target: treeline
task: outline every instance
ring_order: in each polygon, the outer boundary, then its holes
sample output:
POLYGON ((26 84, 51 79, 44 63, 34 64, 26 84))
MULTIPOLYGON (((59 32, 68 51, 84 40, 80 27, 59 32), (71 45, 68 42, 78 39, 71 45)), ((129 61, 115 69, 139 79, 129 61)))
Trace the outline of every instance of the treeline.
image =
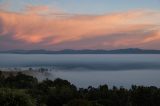
POLYGON ((35 78, 31 76, 25 75, 21 73, 19 73, 16 75, 10 75, 6 77, 1 71, 0 74, 0 106, 160 106, 160 88, 154 87, 133 86, 129 89, 113 87, 112 89, 109 89, 107 85, 102 85, 97 88, 90 86, 86 89, 82 88, 78 88, 66 80, 58 79, 56 79, 53 81, 47 79, 41 82, 40 82, 35 78))

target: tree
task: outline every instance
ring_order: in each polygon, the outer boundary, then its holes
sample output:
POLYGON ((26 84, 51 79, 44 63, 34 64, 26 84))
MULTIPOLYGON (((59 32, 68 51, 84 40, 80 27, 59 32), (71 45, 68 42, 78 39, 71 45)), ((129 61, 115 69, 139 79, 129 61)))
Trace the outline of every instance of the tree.
POLYGON ((66 105, 69 106, 93 106, 92 103, 86 100, 78 99, 76 99, 71 101, 66 105))
POLYGON ((4 86, 4 82, 5 78, 1 70, 0 72, 0 87, 3 87, 4 86))
POLYGON ((19 72, 19 74, 18 72, 16 76, 9 76, 8 79, 7 77, 5 81, 8 86, 12 88, 21 88, 19 89, 26 88, 31 88, 35 87, 38 83, 38 80, 35 78, 31 76, 26 75, 19 72))
POLYGON ((24 91, 17 90, 13 90, 5 88, 6 89, 2 88, 0 90, 0 106, 35 106, 35 103, 33 99, 28 95, 24 93, 24 91))

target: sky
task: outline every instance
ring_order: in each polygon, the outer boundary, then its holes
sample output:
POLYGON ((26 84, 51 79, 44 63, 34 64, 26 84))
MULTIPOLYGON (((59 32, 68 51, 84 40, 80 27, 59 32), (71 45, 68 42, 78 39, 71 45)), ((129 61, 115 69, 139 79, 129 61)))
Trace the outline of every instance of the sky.
POLYGON ((108 50, 113 49, 134 48, 151 49, 155 49, 160 50, 160 0, 0 0, 0 51, 6 50, 21 49, 41 49, 52 50, 75 49, 106 49, 108 50))

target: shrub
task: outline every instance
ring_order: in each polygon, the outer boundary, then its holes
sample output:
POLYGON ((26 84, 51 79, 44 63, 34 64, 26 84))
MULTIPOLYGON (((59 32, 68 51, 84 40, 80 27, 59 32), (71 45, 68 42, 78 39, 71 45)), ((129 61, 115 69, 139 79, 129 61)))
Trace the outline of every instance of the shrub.
POLYGON ((28 95, 24 93, 26 92, 19 90, 14 90, 6 88, 4 89, 5 88, 1 88, 0 91, 0 106, 35 106, 35 103, 33 99, 28 95))

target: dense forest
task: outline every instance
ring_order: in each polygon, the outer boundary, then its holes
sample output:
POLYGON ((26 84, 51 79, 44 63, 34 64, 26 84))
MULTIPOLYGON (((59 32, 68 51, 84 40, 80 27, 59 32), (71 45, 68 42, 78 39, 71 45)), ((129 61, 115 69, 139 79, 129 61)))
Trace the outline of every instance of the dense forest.
POLYGON ((118 88, 114 86, 111 90, 107 85, 101 85, 97 88, 90 86, 87 88, 75 88, 77 87, 66 80, 60 79, 59 78, 52 81, 47 79, 41 82, 37 82, 39 81, 35 78, 21 73, 19 73, 15 75, 10 74, 9 76, 5 76, 0 70, 0 106, 160 106, 160 88, 155 87, 151 86, 152 87, 137 86, 133 85, 130 89, 126 89, 122 87, 118 88))

